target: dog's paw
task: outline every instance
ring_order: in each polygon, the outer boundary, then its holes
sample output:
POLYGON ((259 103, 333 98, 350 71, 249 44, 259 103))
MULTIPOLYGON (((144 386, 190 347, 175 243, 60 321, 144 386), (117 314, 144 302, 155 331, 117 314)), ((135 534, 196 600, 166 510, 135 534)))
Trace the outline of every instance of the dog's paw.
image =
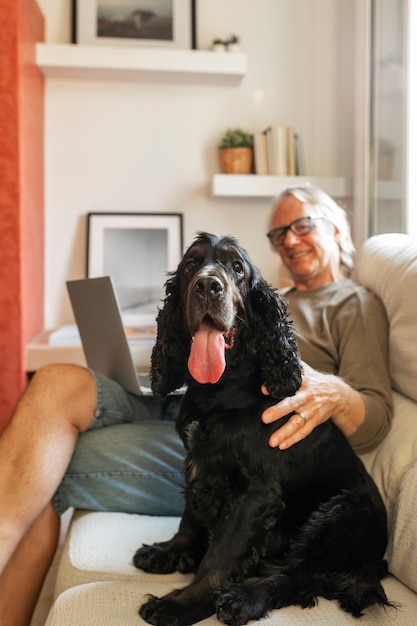
POLYGON ((219 591, 216 595, 216 614, 219 621, 230 626, 242 626, 246 624, 251 620, 263 617, 265 612, 260 603, 254 603, 249 590, 242 584, 230 584, 225 590, 219 591))
POLYGON ((184 618, 182 607, 170 601, 150 595, 149 594, 147 602, 142 605, 139 610, 140 617, 148 623, 154 626, 187 626, 189 623, 184 618))
POLYGON ((173 573, 176 569, 176 562, 169 550, 158 544, 152 545, 144 545, 138 549, 133 558, 133 563, 135 567, 151 573, 164 574, 173 573))
POLYGON ((204 554, 203 550, 185 551, 178 552, 174 547, 170 547, 165 544, 145 545, 138 549, 133 558, 133 564, 138 568, 150 573, 167 574, 176 571, 184 574, 197 571, 202 558, 204 554))

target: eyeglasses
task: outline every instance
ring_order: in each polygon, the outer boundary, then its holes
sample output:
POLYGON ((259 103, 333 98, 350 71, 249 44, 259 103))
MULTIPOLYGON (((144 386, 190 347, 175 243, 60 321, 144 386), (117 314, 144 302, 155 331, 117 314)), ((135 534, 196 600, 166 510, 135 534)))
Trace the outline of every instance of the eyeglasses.
POLYGON ((323 218, 322 214, 313 216, 302 217, 295 220, 285 226, 273 229, 267 233, 267 236, 274 247, 278 247, 284 244, 286 235, 289 230, 297 236, 299 237, 303 237, 309 234, 313 229, 313 220, 323 218))

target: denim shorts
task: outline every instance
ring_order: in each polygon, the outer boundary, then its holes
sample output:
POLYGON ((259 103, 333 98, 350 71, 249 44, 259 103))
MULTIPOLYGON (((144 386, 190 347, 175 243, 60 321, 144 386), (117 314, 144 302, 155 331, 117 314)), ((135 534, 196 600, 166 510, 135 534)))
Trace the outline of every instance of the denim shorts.
POLYGON ((97 395, 95 417, 88 431, 80 434, 73 456, 60 485, 52 499, 56 513, 61 514, 71 507, 94 511, 118 511, 151 515, 181 515, 184 507, 183 491, 184 487, 183 469, 184 451, 183 445, 175 429, 175 423, 181 398, 173 396, 162 402, 150 396, 137 396, 127 392, 115 382, 93 371, 96 383, 97 395))

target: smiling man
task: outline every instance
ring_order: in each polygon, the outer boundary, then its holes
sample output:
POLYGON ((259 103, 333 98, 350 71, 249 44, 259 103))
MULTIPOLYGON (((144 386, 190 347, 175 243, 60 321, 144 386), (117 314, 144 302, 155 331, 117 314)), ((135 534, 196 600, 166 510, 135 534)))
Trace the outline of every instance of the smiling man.
POLYGON ((303 383, 296 395, 269 408, 263 415, 264 422, 268 423, 279 419, 292 410, 296 414, 270 438, 270 445, 284 449, 305 438, 317 425, 332 418, 358 452, 366 451, 381 441, 389 430, 391 418, 391 403, 387 373, 387 321, 381 302, 370 292, 349 278, 354 265, 354 248, 345 211, 322 190, 308 184, 286 189, 274 202, 268 238, 287 269, 294 285, 284 291, 304 364, 303 383))

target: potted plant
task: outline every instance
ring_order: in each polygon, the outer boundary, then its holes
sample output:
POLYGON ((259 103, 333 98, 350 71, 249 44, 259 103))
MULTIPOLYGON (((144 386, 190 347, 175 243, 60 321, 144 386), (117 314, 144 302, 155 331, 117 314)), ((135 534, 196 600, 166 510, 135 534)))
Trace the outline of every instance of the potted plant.
POLYGON ((219 157, 221 172, 229 174, 247 174, 251 173, 253 158, 253 138, 252 134, 245 131, 238 127, 236 128, 228 128, 221 138, 219 145, 219 157))
POLYGON ((239 36, 235 34, 231 34, 229 38, 226 41, 227 51, 232 52, 236 52, 240 51, 240 40, 239 36))
POLYGON ((212 43, 212 50, 216 52, 225 52, 226 50, 226 41, 223 40, 219 38, 215 38, 212 43))

